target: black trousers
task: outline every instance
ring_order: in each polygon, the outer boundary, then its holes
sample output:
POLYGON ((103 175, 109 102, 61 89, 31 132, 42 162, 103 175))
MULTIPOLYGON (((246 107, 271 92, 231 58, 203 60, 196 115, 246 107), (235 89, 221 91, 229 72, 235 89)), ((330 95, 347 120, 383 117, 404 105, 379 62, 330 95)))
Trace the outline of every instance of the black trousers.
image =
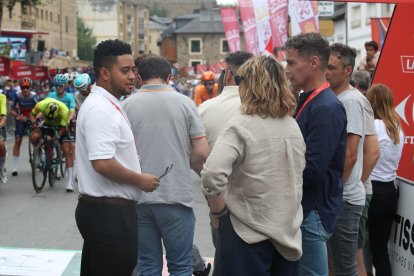
POLYGON ((372 257, 373 257, 373 264, 375 268, 377 276, 392 276, 389 256, 387 247, 394 216, 397 209, 398 195, 393 181, 391 182, 386 182, 372 181, 373 193, 368 214, 368 226, 372 257))
POLYGON ((219 231, 220 237, 220 246, 219 250, 220 264, 219 271, 220 275, 231 276, 294 276, 298 275, 298 261, 289 261, 279 254, 279 253, 270 241, 269 239, 258 243, 248 244, 241 239, 234 230, 230 219, 230 215, 226 215, 220 219, 219 231))
POLYGON ((138 250, 137 219, 135 206, 128 206, 110 205, 101 203, 85 201, 80 199, 77 206, 75 214, 76 222, 79 230, 84 240, 81 263, 81 276, 130 276, 137 263, 138 250))

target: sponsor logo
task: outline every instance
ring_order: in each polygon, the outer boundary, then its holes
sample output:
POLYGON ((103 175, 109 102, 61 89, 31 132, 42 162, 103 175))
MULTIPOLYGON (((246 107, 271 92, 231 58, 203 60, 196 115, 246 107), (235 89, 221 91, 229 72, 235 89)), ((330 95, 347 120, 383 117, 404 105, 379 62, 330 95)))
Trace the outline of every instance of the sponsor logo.
POLYGON ((414 56, 401 56, 401 60, 402 68, 403 73, 409 73, 414 74, 414 56))

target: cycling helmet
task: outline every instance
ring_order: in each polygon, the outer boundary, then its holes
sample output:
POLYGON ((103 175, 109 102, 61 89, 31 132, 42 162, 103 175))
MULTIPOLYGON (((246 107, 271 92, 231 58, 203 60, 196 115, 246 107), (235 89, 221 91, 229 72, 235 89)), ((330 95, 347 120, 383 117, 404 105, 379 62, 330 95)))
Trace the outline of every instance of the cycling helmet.
POLYGON ((201 80, 204 81, 213 81, 215 80, 215 76, 214 72, 210 71, 207 71, 203 73, 201 77, 201 80))
POLYGON ((24 78, 19 81, 19 85, 22 87, 23 87, 27 88, 31 86, 32 82, 30 78, 24 77, 26 78, 24 78))
POLYGON ((56 102, 50 102, 47 106, 45 111, 44 114, 47 119, 52 120, 58 117, 59 115, 59 107, 56 102))
POLYGON ((53 80, 54 85, 64 85, 68 84, 68 79, 66 75, 65 77, 66 73, 65 75, 61 74, 57 74, 54 78, 54 82, 53 80))
POLYGON ((74 81, 76 78, 77 77, 79 76, 79 73, 75 71, 74 71, 70 73, 69 76, 68 81, 74 81))
POLYGON ((91 79, 89 75, 90 74, 84 73, 76 77, 74 81, 74 86, 76 89, 83 90, 88 88, 91 83, 91 79))

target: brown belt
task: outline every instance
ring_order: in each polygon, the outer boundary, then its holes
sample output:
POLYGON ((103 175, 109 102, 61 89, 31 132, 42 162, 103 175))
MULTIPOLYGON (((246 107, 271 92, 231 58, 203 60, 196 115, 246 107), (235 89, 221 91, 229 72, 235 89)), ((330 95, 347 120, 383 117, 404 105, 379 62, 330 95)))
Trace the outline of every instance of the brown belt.
POLYGON ((78 198, 81 201, 93 202, 98 203, 110 205, 114 205, 125 206, 134 207, 137 203, 136 201, 115 197, 96 197, 90 196, 86 194, 80 194, 78 198))

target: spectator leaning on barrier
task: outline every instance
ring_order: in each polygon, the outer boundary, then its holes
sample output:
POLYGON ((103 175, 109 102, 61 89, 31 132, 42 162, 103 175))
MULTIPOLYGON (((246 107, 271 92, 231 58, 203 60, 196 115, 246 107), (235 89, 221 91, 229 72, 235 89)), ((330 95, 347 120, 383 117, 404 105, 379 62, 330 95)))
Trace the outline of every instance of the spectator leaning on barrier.
POLYGON ((296 118, 306 143, 306 164, 303 174, 303 196, 302 203, 304 215, 304 220, 301 226, 303 255, 299 264, 299 275, 307 276, 312 275, 328 275, 327 247, 326 243, 333 231, 336 219, 342 200, 343 183, 342 179, 346 149, 346 111, 331 89, 326 80, 326 73, 330 54, 328 43, 318 33, 306 33, 289 38, 285 45, 287 66, 285 72, 293 87, 305 91, 300 94, 296 118))

